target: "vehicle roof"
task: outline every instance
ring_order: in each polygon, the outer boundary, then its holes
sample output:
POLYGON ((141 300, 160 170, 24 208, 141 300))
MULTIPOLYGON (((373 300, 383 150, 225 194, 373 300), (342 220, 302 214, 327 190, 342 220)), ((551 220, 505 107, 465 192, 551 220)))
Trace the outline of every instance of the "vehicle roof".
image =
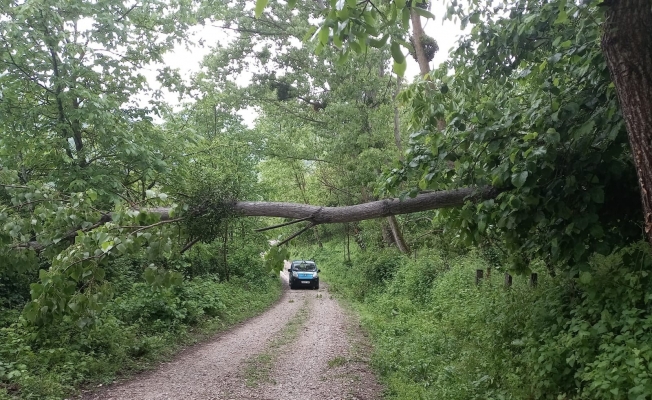
POLYGON ((303 264, 301 263, 310 264, 317 264, 314 261, 310 260, 295 260, 291 262, 293 265, 296 264, 303 264))

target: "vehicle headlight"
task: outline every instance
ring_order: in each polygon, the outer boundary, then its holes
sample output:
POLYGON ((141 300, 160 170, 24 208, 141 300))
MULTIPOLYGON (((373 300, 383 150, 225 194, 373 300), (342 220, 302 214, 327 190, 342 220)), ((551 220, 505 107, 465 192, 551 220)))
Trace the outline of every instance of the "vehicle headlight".
POLYGON ((313 275, 313 279, 319 278, 318 277, 318 273, 315 272, 313 275))
POLYGON ((293 277, 297 278, 298 276, 298 272, 294 271, 293 270, 292 275, 293 277))

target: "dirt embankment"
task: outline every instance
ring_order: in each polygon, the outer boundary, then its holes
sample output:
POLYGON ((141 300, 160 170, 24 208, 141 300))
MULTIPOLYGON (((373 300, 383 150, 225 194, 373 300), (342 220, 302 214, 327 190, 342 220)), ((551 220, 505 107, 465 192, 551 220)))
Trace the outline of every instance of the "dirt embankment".
MULTIPOLYGON (((380 399, 382 389, 368 366, 369 349, 354 317, 346 313, 329 293, 324 284, 320 290, 285 290, 280 302, 263 314, 219 335, 211 341, 183 353, 176 359, 163 365, 157 370, 139 375, 126 382, 110 386, 82 398, 87 400, 182 399, 228 399, 237 400, 252 399, 269 400, 380 399)), ((287 284, 287 275, 284 271, 282 277, 287 284)))

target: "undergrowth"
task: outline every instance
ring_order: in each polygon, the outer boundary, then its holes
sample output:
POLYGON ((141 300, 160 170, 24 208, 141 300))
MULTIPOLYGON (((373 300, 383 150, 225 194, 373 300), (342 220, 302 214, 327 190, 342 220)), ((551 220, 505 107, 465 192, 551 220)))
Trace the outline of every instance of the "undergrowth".
MULTIPOLYGON (((220 280, 220 276, 209 274, 187 278, 178 285, 167 287, 155 287, 144 282, 138 260, 123 259, 108 269, 115 277, 112 282, 116 293, 113 299, 102 311, 92 325, 82 327, 67 321, 40 327, 28 324, 21 316, 18 309, 0 309, 0 399, 26 398, 53 399, 65 398, 82 388, 104 384, 151 367, 175 354, 183 346, 194 343, 263 311, 279 298, 282 286, 277 276, 271 276, 262 269, 262 261, 246 263, 247 268, 235 268, 229 281, 220 280)), ((191 263, 180 266, 186 268, 193 268, 191 263)))
POLYGON ((417 260, 397 255, 395 251, 379 250, 352 253, 351 262, 343 262, 341 252, 327 247, 323 250, 313 249, 325 280, 333 291, 350 300, 361 315, 364 327, 370 332, 374 348, 372 362, 387 387, 386 398, 411 400, 418 399, 466 400, 471 399, 652 399, 652 280, 649 275, 652 263, 647 245, 643 243, 629 247, 609 256, 592 257, 589 271, 582 274, 580 279, 552 278, 540 270, 537 288, 530 288, 526 277, 516 275, 511 289, 505 289, 503 271, 493 266, 491 277, 477 287, 474 280, 476 268, 486 270, 490 265, 478 251, 460 255, 438 250, 421 251, 417 260))

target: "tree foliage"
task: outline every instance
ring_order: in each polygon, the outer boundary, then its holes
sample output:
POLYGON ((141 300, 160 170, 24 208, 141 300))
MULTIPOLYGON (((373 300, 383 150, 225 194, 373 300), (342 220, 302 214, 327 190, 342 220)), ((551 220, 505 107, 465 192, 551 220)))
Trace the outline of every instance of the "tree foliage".
MULTIPOLYGON (((446 17, 471 28, 444 65, 419 77, 396 97, 400 79, 405 72, 409 55, 437 52, 437 42, 418 35, 406 40, 410 21, 434 17, 424 2, 403 1, 251 2, 241 0, 225 3, 173 0, 130 3, 44 0, 0 2, 0 306, 24 307, 21 318, 0 335, 15 344, 17 354, 0 346, 0 355, 13 361, 0 361, 0 382, 13 382, 25 371, 32 345, 41 357, 54 347, 44 337, 92 332, 101 336, 120 323, 152 325, 154 330, 195 323, 205 315, 221 313, 220 302, 209 293, 215 285, 195 278, 218 281, 241 280, 243 285, 264 283, 265 269, 277 271, 291 253, 286 248, 263 251, 275 237, 255 231, 279 221, 236 218, 238 212, 258 217, 282 216, 281 237, 292 237, 295 221, 308 224, 297 232, 334 220, 347 223, 342 227, 316 229, 304 243, 344 238, 349 262, 351 236, 369 261, 351 284, 370 283, 355 295, 366 298, 395 279, 399 296, 426 305, 428 289, 445 288, 435 280, 448 269, 444 262, 397 272, 400 256, 374 253, 387 231, 381 224, 359 223, 360 219, 444 207, 456 208, 404 218, 411 244, 458 246, 478 244, 490 254, 493 265, 522 272, 544 265, 551 276, 564 271, 563 282, 550 283, 551 297, 541 297, 564 320, 555 324, 553 316, 542 317, 552 328, 521 318, 519 327, 537 334, 514 338, 501 321, 494 324, 499 337, 511 339, 501 354, 508 356, 514 339, 533 344, 535 352, 508 367, 526 368, 537 383, 520 393, 535 398, 577 390, 579 398, 608 398, 607 386, 619 388, 612 398, 620 398, 625 386, 642 387, 647 383, 632 377, 645 369, 621 364, 616 353, 627 350, 609 335, 619 329, 650 330, 643 320, 648 302, 636 303, 647 286, 648 258, 637 264, 629 259, 644 253, 627 246, 642 237, 639 182, 632 158, 642 172, 640 147, 629 148, 624 113, 631 138, 647 137, 633 128, 631 103, 623 101, 622 80, 612 82, 600 43, 606 31, 603 1, 451 1, 446 17), (185 44, 189 28, 200 21, 217 25, 230 36, 214 47, 188 85, 170 67, 159 68, 157 77, 163 88, 192 96, 192 101, 174 109, 161 102, 161 91, 150 89, 142 69, 156 67, 175 45, 185 44), (632 290, 609 287, 604 297, 591 282, 603 282, 619 263, 641 267, 625 271, 618 284, 630 282, 632 290), (578 295, 572 312, 555 300, 578 295), (595 309, 634 316, 617 321, 595 309), (551 376, 549 367, 571 365, 557 376, 551 376), (612 379, 605 370, 614 363, 621 369, 612 379), (409 132, 408 153, 398 152, 409 132), (569 345, 555 347, 555 338, 562 338, 569 345), (575 332, 592 338, 588 345, 575 332), (370 203, 389 196, 401 199, 370 203), (627 306, 612 306, 618 297, 627 306)), ((498 399, 501 391, 481 376, 472 387, 460 385, 459 398, 495 393, 498 399)), ((421 384, 431 384, 435 368, 399 364, 421 384)), ((508 302, 510 294, 487 293, 496 302, 508 302)), ((142 342, 129 351, 139 354, 150 345, 142 342)), ((385 295, 379 291, 383 306, 395 307, 385 295)), ((614 77, 614 52, 607 59, 614 77)), ((646 395, 645 386, 631 395, 646 395)), ((464 324, 449 320, 455 330, 464 324)))
POLYGON ((417 83, 401 95, 412 111, 411 147, 404 167, 393 172, 388 179, 390 189, 398 181, 411 179, 422 189, 437 189, 478 184, 492 185, 502 191, 496 199, 446 212, 441 217, 467 241, 478 240, 483 233, 510 251, 517 266, 526 266, 529 259, 543 258, 552 265, 571 265, 575 272, 595 250, 606 255, 614 249, 640 237, 640 206, 636 195, 637 185, 624 126, 606 64, 598 46, 601 12, 592 2, 578 5, 531 2, 473 9, 470 15, 454 8, 449 11, 474 24, 470 34, 451 55, 451 61, 431 74, 432 82, 417 83), (447 121, 444 131, 437 129, 440 120, 447 121))

